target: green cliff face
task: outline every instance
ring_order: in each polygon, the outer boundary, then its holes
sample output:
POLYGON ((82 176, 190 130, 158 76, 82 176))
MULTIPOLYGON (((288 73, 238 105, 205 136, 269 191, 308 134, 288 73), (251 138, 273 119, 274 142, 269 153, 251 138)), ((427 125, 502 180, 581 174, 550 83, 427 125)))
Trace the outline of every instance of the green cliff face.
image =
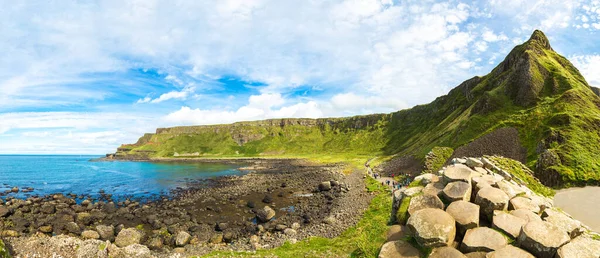
POLYGON ((600 140, 600 99, 573 65, 565 58, 555 52, 542 32, 536 30, 528 41, 514 48, 506 58, 487 75, 469 79, 431 103, 392 113, 343 118, 321 119, 279 119, 251 122, 243 122, 226 125, 180 127, 157 129, 156 134, 146 134, 135 144, 121 146, 116 154, 118 158, 134 158, 188 156, 214 157, 219 156, 251 157, 260 156, 310 156, 329 155, 343 158, 365 156, 413 155, 423 157, 436 146, 450 147, 455 149, 499 128, 512 127, 518 130, 520 142, 527 150, 527 164, 545 184, 553 186, 588 184, 598 184, 600 180, 600 156, 596 154, 600 140))

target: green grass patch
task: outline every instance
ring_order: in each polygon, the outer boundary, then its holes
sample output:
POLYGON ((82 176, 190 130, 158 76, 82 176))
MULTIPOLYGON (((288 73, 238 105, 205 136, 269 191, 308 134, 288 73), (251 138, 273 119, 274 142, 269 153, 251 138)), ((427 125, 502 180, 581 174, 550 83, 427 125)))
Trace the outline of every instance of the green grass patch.
POLYGON ((422 173, 434 173, 434 174, 442 168, 446 162, 452 155, 454 151, 451 147, 440 147, 436 146, 426 155, 425 162, 425 168, 422 173))
POLYGON ((376 257, 386 238, 385 234, 388 228, 388 223, 391 210, 391 197, 388 189, 382 186, 375 180, 371 178, 367 178, 367 188, 375 189, 376 196, 372 199, 371 203, 361 219, 356 226, 348 229, 339 236, 335 238, 331 239, 319 237, 312 237, 298 242, 294 244, 288 243, 276 248, 265 250, 259 250, 255 252, 213 252, 203 257, 249 257, 266 256, 289 257, 376 257))
POLYGON ((527 187, 536 193, 548 197, 554 196, 555 192, 554 190, 541 184, 533 175, 533 171, 530 170, 525 166, 519 162, 514 160, 502 157, 492 156, 485 156, 500 168, 508 172, 514 176, 517 177, 526 183, 527 187))
POLYGON ((0 238, 0 258, 11 258, 11 256, 4 243, 0 238))

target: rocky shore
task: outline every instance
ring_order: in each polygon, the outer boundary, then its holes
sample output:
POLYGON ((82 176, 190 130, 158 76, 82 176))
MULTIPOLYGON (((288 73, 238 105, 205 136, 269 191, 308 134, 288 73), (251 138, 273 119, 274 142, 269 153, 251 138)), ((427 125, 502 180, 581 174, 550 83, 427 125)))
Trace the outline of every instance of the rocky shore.
POLYGON ((113 201, 110 195, 104 194, 98 199, 87 198, 82 201, 76 196, 58 194, 41 197, 31 197, 24 200, 7 197, 0 205, 0 233, 8 251, 14 257, 181 257, 206 254, 214 250, 249 251, 280 246, 287 241, 292 243, 310 236, 335 237, 358 221, 372 198, 364 189, 364 171, 355 171, 349 175, 343 175, 344 166, 338 165, 319 165, 299 160, 253 160, 247 168, 252 170, 248 174, 200 181, 159 200, 147 203, 141 203, 135 200, 113 201))
POLYGON ((507 170, 501 168, 487 158, 455 158, 452 164, 435 174, 424 174, 414 179, 419 184, 394 193, 392 219, 397 223, 389 228, 387 241, 380 250, 379 258, 400 257, 496 257, 515 258, 519 257, 566 258, 600 258, 600 235, 590 229, 561 210, 554 207, 552 200, 529 189, 519 177, 507 170))

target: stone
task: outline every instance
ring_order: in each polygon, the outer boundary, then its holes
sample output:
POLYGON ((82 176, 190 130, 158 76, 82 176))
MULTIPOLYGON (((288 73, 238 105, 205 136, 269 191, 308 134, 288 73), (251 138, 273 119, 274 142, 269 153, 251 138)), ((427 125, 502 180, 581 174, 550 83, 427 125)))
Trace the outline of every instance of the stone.
POLYGON ((190 242, 191 236, 190 234, 184 231, 179 231, 176 236, 175 239, 175 245, 178 246, 184 246, 190 242))
POLYGON ((297 234, 296 230, 295 230, 291 228, 285 228, 287 229, 283 229, 285 230, 283 231, 285 235, 290 236, 295 236, 297 234))
POLYGON ((451 215, 440 209, 429 208, 425 208, 414 213, 407 221, 407 226, 412 233, 417 243, 424 247, 428 248, 446 246, 450 245, 454 240, 456 233, 455 221, 451 215))
POLYGON ((227 229, 228 227, 228 223, 222 222, 221 223, 217 223, 217 230, 219 231, 223 231, 227 229))
POLYGON ((534 258, 536 257, 524 250, 519 248, 512 245, 507 245, 507 246, 487 254, 486 258, 534 258))
POLYGON ((143 238, 143 232, 140 231, 134 228, 128 228, 126 229, 122 229, 118 234, 116 238, 114 243, 119 247, 123 247, 135 244, 139 244, 140 243, 142 238, 143 238))
POLYGON ((494 210, 506 210, 508 205, 509 198, 503 191, 497 188, 491 187, 483 187, 477 194, 475 200, 475 204, 479 205, 481 214, 485 216, 491 220, 494 210))
POLYGON ((530 210, 528 209, 515 209, 517 210, 512 210, 511 209, 510 214, 523 219, 527 221, 525 222, 536 221, 542 221, 541 217, 530 210))
POLYGON ((446 183, 458 181, 462 181, 464 182, 471 183, 472 174, 473 170, 466 166, 461 164, 454 164, 456 165, 448 166, 444 172, 443 178, 446 183))
POLYGON ((493 170, 495 166, 495 164, 494 164, 488 159, 484 157, 482 157, 481 160, 482 164, 483 162, 483 167, 490 170, 493 170))
POLYGON ((411 187, 404 190, 403 195, 405 196, 412 197, 422 193, 422 190, 425 188, 421 186, 416 186, 418 187, 411 187))
POLYGON ((478 205, 465 201, 454 201, 446 208, 446 212, 452 216, 455 220, 457 229, 460 235, 464 235, 468 229, 479 227, 480 208, 478 205))
POLYGON ((509 210, 525 209, 529 210, 536 214, 540 213, 540 207, 532 202, 532 200, 528 198, 520 196, 519 196, 512 198, 509 203, 509 210))
POLYGON ((282 224, 277 224, 275 228, 277 231, 282 231, 286 229, 287 227, 286 225, 282 224))
POLYGON ((99 225, 97 226, 96 227, 96 231, 97 231, 99 235, 101 240, 115 241, 114 240, 115 236, 114 231, 115 233, 114 226, 110 225, 110 226, 103 225, 99 225))
POLYGON ((446 200, 450 202, 458 201, 461 200, 466 201, 470 201, 471 195, 471 191, 472 189, 471 184, 465 182, 459 181, 454 181, 456 182, 451 182, 447 184, 443 191, 443 195, 446 200))
POLYGON ((40 210, 42 213, 49 214, 55 213, 56 209, 55 210, 55 205, 48 203, 44 203, 40 208, 40 210))
POLYGON ((506 181, 504 180, 500 180, 502 181, 498 181, 497 184, 498 188, 505 192, 509 198, 512 198, 516 196, 524 193, 523 191, 515 187, 506 181))
POLYGON ((559 248, 555 257, 558 258, 569 258, 592 257, 600 257, 600 240, 595 240, 590 236, 586 235, 582 235, 575 238, 568 243, 559 248))
POLYGON ((410 203, 408 209, 408 213, 411 215, 415 212, 422 209, 427 208, 431 208, 444 209, 444 205, 442 201, 441 201, 439 197, 432 195, 428 195, 422 194, 424 195, 419 195, 411 198, 410 203))
POLYGON ((388 228, 388 230, 386 234, 386 242, 401 240, 403 240, 405 237, 411 235, 406 231, 408 231, 406 227, 405 226, 397 225, 393 225, 388 228))
POLYGON ((89 225, 92 223, 93 219, 90 213, 84 212, 80 212, 82 213, 78 213, 76 218, 77 222, 79 222, 85 225, 89 225))
POLYGON ((567 233, 570 237, 571 235, 573 239, 579 231, 578 231, 582 226, 580 222, 572 218, 568 215, 560 211, 553 208, 549 208, 543 210, 541 217, 543 220, 551 223, 567 233))
POLYGON ((382 247, 379 253, 378 258, 419 258, 423 255, 420 251, 407 242, 402 240, 396 240, 398 241, 393 241, 385 243, 382 247))
POLYGON ((435 183, 430 183, 426 185, 422 191, 424 195, 425 194, 434 195, 440 197, 445 186, 443 182, 439 181, 435 183))
POLYGON ((100 236, 97 231, 91 230, 86 230, 81 233, 81 237, 85 239, 99 239, 100 237, 100 236))
POLYGON ((464 255, 468 258, 486 258, 487 252, 473 252, 469 253, 467 253, 464 255))
POLYGON ((81 229, 80 229, 79 225, 78 225, 74 222, 67 222, 69 223, 65 224, 65 230, 70 233, 77 235, 79 235, 81 233, 81 229))
POLYGON ((275 211, 270 207, 268 206, 266 206, 261 209, 257 211, 257 218, 262 222, 267 222, 271 220, 275 215, 275 211))
MULTIPOLYGON (((82 244, 78 246, 76 253, 76 257, 79 258, 109 258, 108 254, 107 245, 106 243, 98 240, 87 240, 82 242, 82 244)), ((55 256, 58 257, 60 256, 55 256)))
POLYGON ((331 190, 331 185, 330 181, 323 181, 325 182, 321 182, 318 186, 318 190, 321 191, 327 191, 331 190))
POLYGON ((8 207, 1 205, 0 206, 0 217, 7 217, 12 214, 11 208, 10 210, 8 207))
POLYGON ((467 158, 466 163, 466 165, 473 168, 478 167, 482 167, 484 166, 483 162, 482 162, 478 159, 474 158, 470 157, 472 158, 467 158))
POLYGON ((51 225, 47 225, 39 227, 39 231, 43 233, 52 233, 53 231, 53 226, 51 225))
POLYGON ((428 257, 429 258, 464 258, 468 257, 466 256, 455 248, 446 246, 447 247, 440 247, 433 249, 431 253, 428 257))
POLYGON ((124 255, 123 257, 127 257, 146 258, 152 258, 154 257, 148 247, 140 244, 131 244, 133 245, 129 245, 124 248, 122 248, 122 251, 124 255))
POLYGON ((297 222, 293 222, 291 228, 295 230, 301 229, 299 228, 301 227, 300 224, 297 222))
POLYGON ((508 243, 507 239, 500 233, 490 228, 484 227, 479 227, 477 228, 469 229, 466 233, 464 237, 460 248, 464 253, 475 252, 489 252, 494 251, 506 246, 508 243))
POLYGON ((20 233, 14 230, 3 230, 1 234, 2 237, 19 237, 20 235, 20 233))
POLYGON ((223 234, 221 233, 216 234, 212 235, 210 239, 209 240, 210 243, 215 244, 221 243, 223 240, 223 234))
POLYGON ((426 185, 432 183, 438 182, 439 181, 439 177, 438 176, 431 173, 424 173, 426 174, 422 174, 414 178, 414 181, 420 181, 422 185, 426 185))
POLYGON ((148 241, 147 246, 151 249, 157 250, 162 248, 164 247, 164 243, 161 237, 153 237, 148 241))
POLYGON ((517 246, 518 246, 528 251, 537 257, 544 257, 553 258, 558 248, 570 240, 569 236, 565 232, 549 222, 541 221, 533 221, 527 223, 523 227, 517 240, 517 246))
POLYGON ((492 228, 499 230, 509 236, 513 238, 517 238, 518 237, 522 227, 528 222, 523 219, 502 211, 494 211, 494 214, 492 224, 492 228))

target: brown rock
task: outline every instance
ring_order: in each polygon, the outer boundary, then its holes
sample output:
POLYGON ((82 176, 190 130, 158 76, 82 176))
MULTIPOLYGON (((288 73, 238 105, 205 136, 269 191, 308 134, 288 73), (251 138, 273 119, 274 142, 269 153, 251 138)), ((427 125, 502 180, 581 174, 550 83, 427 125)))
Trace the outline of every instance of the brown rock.
POLYGON ((519 248, 511 245, 507 245, 507 246, 487 254, 486 258, 534 258, 536 257, 526 251, 519 248))
POLYGON ((431 208, 444 209, 444 205, 440 198, 434 195, 430 195, 422 194, 424 195, 420 195, 412 197, 408 208, 408 212, 411 216, 415 212, 422 209, 427 208, 431 208))
POLYGON ((460 164, 454 164, 456 165, 448 166, 444 172, 443 178, 446 183, 448 183, 458 181, 462 181, 464 182, 471 183, 472 174, 473 170, 472 170, 468 167, 466 165, 460 164))
POLYGON ((494 210, 506 210, 508 203, 509 199, 507 195, 502 190, 492 187, 483 187, 477 194, 475 200, 475 204, 479 204, 481 214, 485 216, 490 219, 492 218, 494 210))
POLYGON ((394 225, 390 226, 386 234, 387 236, 387 242, 393 241, 402 240, 407 236, 409 235, 407 228, 405 226, 397 225, 394 225))
POLYGON ((502 211, 494 211, 494 215, 492 224, 493 228, 499 230, 504 233, 513 238, 517 238, 518 237, 522 227, 528 222, 523 219, 502 211))
POLYGON ((479 226, 480 207, 478 205, 465 201, 457 201, 453 202, 447 207, 446 212, 452 216, 455 220, 458 231, 461 235, 464 235, 468 229, 475 228, 479 226))
POLYGON ((428 257, 429 258, 464 258, 468 257, 466 256, 455 248, 446 246, 447 247, 440 247, 433 249, 431 253, 428 257))
POLYGON ((497 250, 507 245, 508 244, 507 240, 503 235, 496 231, 492 229, 485 227, 477 227, 479 228, 470 229, 466 232, 461 245, 461 251, 465 252, 465 253, 482 251, 489 252, 497 250))
POLYGON ((454 181, 456 182, 451 182, 447 184, 443 191, 443 195, 446 200, 450 202, 459 201, 459 200, 466 201, 470 201, 472 188, 470 183, 459 181, 454 181))
POLYGON ((553 224, 543 221, 533 221, 526 224, 523 227, 517 240, 517 245, 533 254, 537 257, 546 257, 550 258, 554 256, 558 248, 570 240, 569 236, 563 231, 553 224))
POLYGON ((398 241, 393 241, 385 243, 382 247, 379 254, 378 258, 418 258, 422 256, 419 250, 414 247, 407 242, 400 240, 396 240, 398 241))
POLYGON ((441 209, 427 208, 415 212, 408 220, 407 226, 413 234, 417 243, 424 247, 438 247, 450 245, 454 240, 456 233, 455 220, 450 215, 441 209))

